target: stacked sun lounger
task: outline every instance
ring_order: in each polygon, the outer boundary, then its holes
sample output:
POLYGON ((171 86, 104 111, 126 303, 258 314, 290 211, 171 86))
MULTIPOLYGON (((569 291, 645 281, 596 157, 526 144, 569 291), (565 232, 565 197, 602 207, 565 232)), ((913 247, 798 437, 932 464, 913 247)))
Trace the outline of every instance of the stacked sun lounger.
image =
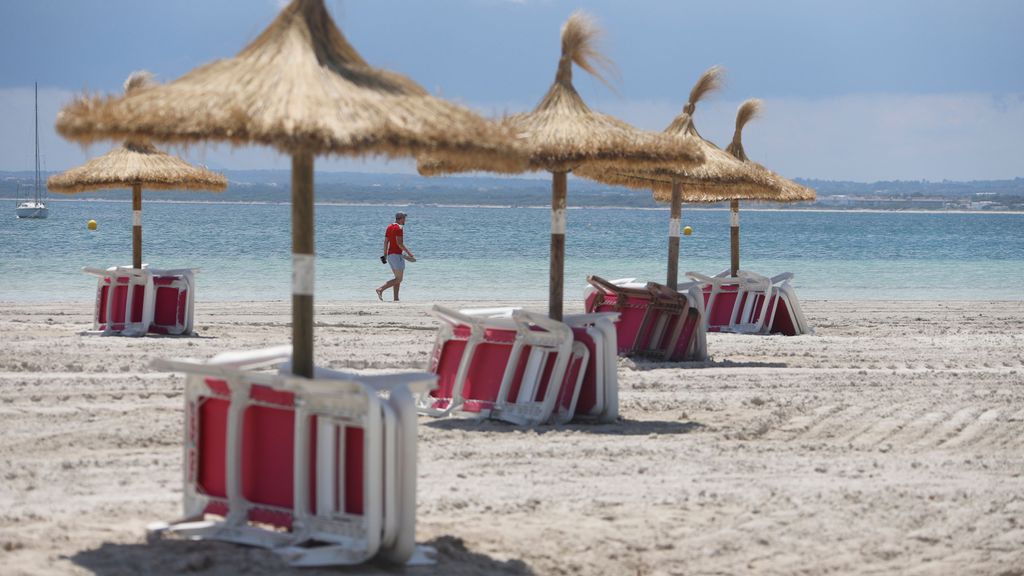
POLYGON ((106 335, 141 336, 149 333, 171 335, 188 335, 193 333, 195 282, 195 269, 157 269, 146 267, 139 269, 120 266, 103 269, 89 267, 83 268, 83 272, 98 276, 93 331, 106 335))
POLYGON ((585 293, 585 305, 588 312, 612 312, 621 315, 616 326, 619 354, 640 356, 669 361, 704 360, 707 356, 706 340, 703 325, 703 300, 695 283, 687 284, 675 290, 653 282, 639 283, 631 279, 609 281, 597 276, 591 276, 587 279, 590 286, 585 293))
POLYGON ((289 371, 290 346, 248 353, 222 354, 208 362, 156 360, 156 368, 186 373, 184 457, 184 519, 150 527, 153 538, 170 531, 185 537, 220 540, 273 549, 294 566, 352 565, 376 559, 399 563, 422 560, 415 547, 416 417, 412 395, 427 392, 437 378, 429 373, 366 375, 317 369, 313 379, 292 376, 289 371), (266 370, 280 365, 279 372, 266 370))
POLYGON ((438 375, 437 389, 419 396, 416 406, 421 413, 434 416, 455 416, 496 419, 527 426, 550 422, 565 423, 579 417, 588 417, 607 422, 616 420, 618 414, 617 381, 615 370, 615 314, 577 315, 560 322, 532 312, 513 308, 465 310, 457 311, 435 304, 431 312, 441 323, 431 358, 430 371, 438 375))
POLYGON ((793 273, 784 273, 770 278, 754 273, 740 270, 735 278, 724 273, 711 277, 688 271, 687 276, 699 283, 705 303, 705 329, 711 332, 727 332, 753 334, 771 334, 796 335, 812 333, 790 281, 793 277, 793 273))

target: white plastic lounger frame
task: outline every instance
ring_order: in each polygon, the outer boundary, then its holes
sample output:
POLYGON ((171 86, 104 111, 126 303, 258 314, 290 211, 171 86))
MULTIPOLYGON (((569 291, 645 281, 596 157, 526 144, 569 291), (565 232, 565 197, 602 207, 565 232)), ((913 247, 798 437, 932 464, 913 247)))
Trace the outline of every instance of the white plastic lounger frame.
MULTIPOLYGON (((618 419, 617 370, 617 346, 615 324, 620 314, 612 312, 571 314, 563 316, 563 322, 571 328, 582 328, 595 341, 597 356, 594 364, 597 371, 596 377, 597 395, 595 406, 591 411, 583 415, 597 418, 601 422, 614 422, 618 419)), ((578 416, 575 409, 582 383, 586 376, 585 367, 590 365, 590 354, 584 345, 574 344, 573 361, 581 357, 584 367, 577 376, 572 409, 563 414, 558 414, 555 422, 566 423, 578 416)), ((516 307, 497 307, 492 308, 462 309, 460 313, 470 317, 501 318, 512 318, 513 312, 523 309, 516 307)))
POLYGON ((672 354, 683 331, 691 303, 687 296, 658 283, 649 282, 644 286, 657 297, 650 303, 653 308, 660 311, 651 332, 647 349, 636 351, 643 356, 662 357, 666 359, 672 354), (671 325, 673 332, 668 332, 671 325))
MULTIPOLYGON (((438 417, 447 416, 461 409, 464 403, 463 390, 475 349, 484 340, 485 328, 484 321, 435 304, 429 312, 441 321, 428 370, 437 373, 446 342, 457 339, 454 328, 461 325, 468 328, 469 332, 449 397, 440 398, 426 394, 419 395, 416 400, 418 413, 438 417), (438 400, 447 402, 444 408, 436 408, 438 400)), ((515 326, 511 319, 511 311, 505 324, 497 327, 503 330, 514 330, 515 326)), ((486 413, 476 415, 486 417, 486 413)))
POLYGON ((706 312, 702 288, 702 283, 692 281, 677 285, 676 291, 687 299, 690 310, 697 312, 699 320, 694 327, 684 360, 689 361, 703 361, 708 359, 706 321, 706 312))
POLYGON ((193 335, 194 313, 196 285, 195 274, 199 272, 199 268, 165 269, 148 268, 154 282, 153 315, 150 331, 172 335, 193 335), (160 314, 158 307, 159 293, 160 289, 170 289, 179 292, 184 289, 186 295, 183 314, 175 308, 175 318, 173 323, 165 323, 157 324, 160 314))
MULTIPOLYGON (((691 341, 687 360, 703 361, 708 358, 706 329, 707 319, 702 289, 703 282, 693 281, 678 285, 677 291, 686 296, 689 302, 689 306, 694 309, 700 314, 701 322, 695 327, 695 331, 691 341)), ((648 283, 639 281, 634 278, 623 278, 610 281, 612 284, 626 288, 647 288, 648 283)), ((652 341, 662 336, 665 329, 665 319, 661 317, 652 330, 652 341)), ((588 284, 584 290, 584 301, 597 289, 588 284)))
POLYGON ((736 286, 735 297, 728 324, 719 326, 720 331, 739 333, 754 334, 763 333, 766 326, 771 325, 766 322, 774 290, 770 279, 760 275, 739 270, 736 277, 708 276, 695 272, 686 272, 687 277, 711 287, 704 318, 705 331, 710 327, 716 300, 724 291, 725 286, 736 286), (759 294, 763 296, 760 300, 754 296, 759 294))
MULTIPOLYGON (((570 422, 574 416, 581 386, 589 360, 590 352, 584 344, 572 341, 570 353, 561 377, 556 378, 558 371, 557 363, 548 382, 544 399, 540 401, 535 400, 542 382, 542 375, 548 354, 537 354, 532 350, 527 366, 523 381, 520 386, 515 403, 500 401, 508 395, 499 393, 499 405, 496 418, 529 426, 549 421, 559 425, 570 422), (524 407, 534 408, 538 411, 543 411, 545 406, 550 403, 551 407, 547 417, 537 423, 530 414, 519 416, 524 407), (563 407, 562 400, 566 385, 570 386, 568 406, 563 407), (566 382, 565 378, 573 376, 566 373, 574 366, 578 367, 572 381, 566 382), (510 407, 514 415, 511 419, 507 416, 510 407), (536 377, 528 376, 537 373, 536 377)), ((560 362, 564 354, 560 354, 555 362, 560 362)))
POLYGON ((777 314, 778 302, 784 299, 787 305, 786 310, 789 315, 789 319, 798 334, 812 334, 813 330, 805 316, 790 280, 794 277, 793 273, 788 272, 773 276, 770 280, 776 291, 777 299, 773 304, 770 316, 770 321, 767 325, 770 331, 774 325, 777 314))
MULTIPOLYGON (((727 285, 737 285, 737 296, 732 312, 732 324, 720 327, 722 331, 733 332, 767 334, 772 332, 777 317, 779 301, 785 300, 790 322, 798 334, 808 334, 813 332, 803 313, 795 292, 789 281, 795 276, 790 272, 782 273, 770 278, 752 272, 739 270, 736 278, 729 277, 728 269, 710 278, 693 271, 686 274, 701 283, 711 285, 712 289, 707 308, 711 311, 715 296, 721 292, 721 287, 727 285), (760 304, 756 305, 758 295, 761 295, 760 304), (740 309, 741 301, 745 305, 740 309)), ((705 326, 710 320, 711 314, 707 314, 705 326)))
POLYGON ((525 426, 532 426, 546 422, 552 416, 573 351, 572 330, 566 325, 542 315, 522 310, 513 310, 506 318, 485 314, 467 314, 435 304, 430 312, 442 322, 435 344, 434 357, 431 362, 431 371, 436 371, 445 342, 454 339, 454 326, 464 325, 470 329, 470 334, 461 357, 447 406, 441 410, 431 407, 440 399, 422 393, 416 402, 420 413, 436 416, 458 413, 465 416, 494 418, 525 426), (473 359, 476 347, 485 340, 485 333, 488 329, 503 330, 514 330, 516 334, 492 408, 473 413, 461 410, 465 402, 463 390, 473 359), (523 349, 528 346, 530 352, 515 401, 508 401, 523 349), (535 400, 550 354, 554 354, 554 365, 546 385, 544 397, 540 400, 535 400))
POLYGON ((577 314, 564 315, 563 321, 571 327, 585 329, 596 344, 598 357, 594 363, 596 371, 597 400, 593 409, 587 414, 581 415, 596 418, 599 422, 606 423, 614 422, 618 419, 617 346, 617 334, 614 326, 619 314, 612 312, 577 314))
POLYGON ((187 373, 186 400, 184 494, 185 520, 152 526, 154 535, 169 530, 188 537, 214 539, 271 548, 295 566, 353 565, 378 557, 392 562, 423 561, 415 546, 416 421, 411 394, 429 390, 437 376, 427 373, 364 375, 317 369, 315 379, 298 378, 287 373, 254 372, 286 362, 290 357, 290 346, 252 352, 222 354, 205 363, 181 360, 155 360, 154 367, 187 373), (249 395, 253 385, 294 395, 294 469, 280 471, 293 476, 293 507, 288 509, 250 502, 242 495, 242 442, 246 410, 261 403, 249 395), (198 409, 204 398, 218 397, 229 401, 225 449, 225 499, 203 493, 198 483, 198 466, 192 465, 199 440, 198 409), (345 482, 345 448, 336 440, 348 426, 363 430, 362 514, 347 514, 339 507, 336 482, 345 482), (257 508, 291 516, 291 532, 270 531, 250 524, 249 513, 257 508), (209 504, 218 502, 227 506, 227 516, 222 522, 201 521, 209 504), (317 417, 317 441, 315 463, 310 463, 312 416, 317 417), (310 479, 312 465, 317 487, 315 512, 310 512, 310 479), (228 396, 211 388, 207 379, 227 383, 228 396), (305 547, 304 543, 316 541, 317 546, 305 547))
POLYGON ((83 267, 81 272, 98 277, 94 318, 93 332, 108 335, 141 336, 148 332, 153 313, 153 286, 152 275, 148 270, 122 266, 116 266, 105 269, 90 267, 83 267), (134 292, 140 285, 143 289, 142 310, 138 321, 132 322, 132 317, 136 314, 134 292), (122 286, 126 289, 123 310, 119 307, 115 311, 117 288, 122 286), (116 315, 122 311, 124 315, 123 322, 115 322, 116 315))

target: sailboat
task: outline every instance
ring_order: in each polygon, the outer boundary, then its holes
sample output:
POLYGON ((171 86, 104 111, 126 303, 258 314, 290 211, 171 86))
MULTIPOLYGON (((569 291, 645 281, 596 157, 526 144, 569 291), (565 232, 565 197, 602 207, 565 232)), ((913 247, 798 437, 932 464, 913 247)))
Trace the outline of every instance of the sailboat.
POLYGON ((43 184, 41 176, 40 165, 40 157, 38 127, 38 85, 36 82, 35 87, 35 176, 33 200, 19 201, 16 207, 16 214, 18 219, 27 218, 44 219, 48 217, 48 209, 45 203, 40 197, 43 184))

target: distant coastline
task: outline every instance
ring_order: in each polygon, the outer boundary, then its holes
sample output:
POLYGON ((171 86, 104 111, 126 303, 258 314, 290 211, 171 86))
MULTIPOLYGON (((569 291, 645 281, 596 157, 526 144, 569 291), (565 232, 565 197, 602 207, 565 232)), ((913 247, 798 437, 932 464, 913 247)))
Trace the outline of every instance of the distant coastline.
MULTIPOLYGON (((1018 210, 920 209, 883 209, 823 207, 818 205, 788 206, 774 206, 768 207, 752 204, 742 206, 742 212, 772 212, 793 211, 823 213, 892 213, 915 214, 958 214, 1009 215, 1024 214, 1024 209, 1018 210)), ((449 204, 426 202, 358 202, 316 201, 315 206, 404 207, 414 207, 419 206, 441 208, 491 209, 550 209, 547 205, 500 204, 449 204)), ((287 205, 291 202, 284 200, 210 200, 150 199, 146 198, 146 204, 198 204, 221 205, 287 205)), ((578 205, 566 207, 569 210, 622 210, 655 211, 669 210, 667 205, 650 206, 601 205, 578 205)), ((58 203, 67 202, 120 203, 131 204, 131 199, 101 198, 57 198, 49 197, 48 202, 58 203)), ((715 205, 684 204, 684 211, 729 211, 729 206, 715 205)), ((14 202, 16 198, 0 197, 0 201, 14 202)))
MULTIPOLYGON (((427 178, 410 174, 320 172, 315 175, 317 203, 323 205, 483 207, 547 208, 550 201, 550 185, 545 179, 478 176, 427 178)), ((799 183, 814 187, 819 194, 816 202, 785 205, 767 202, 743 202, 743 210, 807 210, 843 212, 1024 213, 1024 177, 1011 180, 948 182, 909 181, 864 183, 797 179, 799 183)), ((289 200, 290 173, 280 170, 261 171, 224 171, 230 182, 227 192, 205 193, 181 191, 143 191, 147 202, 287 204, 289 200)), ((655 202, 650 193, 606 186, 574 177, 569 184, 569 208, 606 208, 663 209, 664 205, 655 202)), ((30 172, 0 172, 0 201, 13 202, 31 181, 30 172)), ((128 201, 127 190, 112 190, 72 196, 49 196, 50 201, 128 201)), ((723 203, 712 205, 686 204, 686 210, 722 209, 723 203)))

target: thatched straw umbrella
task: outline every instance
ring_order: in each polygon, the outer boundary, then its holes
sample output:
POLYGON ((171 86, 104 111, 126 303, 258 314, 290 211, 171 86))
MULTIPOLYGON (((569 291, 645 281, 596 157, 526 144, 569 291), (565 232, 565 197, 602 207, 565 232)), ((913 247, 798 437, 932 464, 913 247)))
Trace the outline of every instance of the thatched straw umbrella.
POLYGON ((793 191, 775 174, 755 164, 742 161, 702 137, 697 130, 693 118, 697 103, 710 93, 721 88, 723 71, 716 66, 705 71, 694 85, 682 113, 670 123, 664 132, 685 140, 694 141, 705 157, 704 163, 694 167, 682 166, 669 169, 648 170, 632 168, 628 170, 598 170, 586 168, 577 171, 577 175, 607 184, 652 190, 657 201, 671 203, 666 284, 674 289, 678 284, 679 235, 682 202, 701 203, 713 203, 729 200, 748 199, 778 201, 801 200, 805 197, 791 197, 793 191))
POLYGON ((582 169, 577 172, 581 176, 616 186, 644 189, 665 188, 671 189, 671 209, 669 215, 669 257, 666 284, 675 290, 679 282, 679 231, 682 214, 682 202, 719 202, 730 199, 737 193, 754 197, 771 193, 756 172, 735 159, 701 136, 692 122, 697 103, 704 97, 722 87, 724 71, 718 66, 706 70, 693 86, 683 111, 665 128, 665 133, 693 143, 705 156, 705 162, 696 166, 676 166, 666 170, 645 170, 632 168, 627 172, 607 170, 582 169))
MULTIPOLYGON (((180 158, 164 153, 149 143, 141 141, 128 141, 103 156, 92 159, 80 166, 49 178, 46 184, 51 191, 68 194, 107 189, 128 188, 132 189, 133 217, 133 252, 132 267, 138 269, 142 267, 142 189, 159 190, 188 190, 220 192, 226 189, 227 181, 224 176, 189 164, 180 158)), ((142 87, 150 84, 151 75, 145 71, 132 74, 125 82, 125 93, 129 94, 142 87)))
MULTIPOLYGON (((765 178, 770 179, 778 193, 770 200, 778 202, 813 201, 817 196, 813 189, 800 185, 748 159, 745 153, 742 143, 742 131, 745 125, 759 114, 761 109, 761 101, 757 99, 748 99, 741 104, 737 113, 734 135, 726 151, 765 178)), ((739 232, 739 197, 731 199, 730 214, 731 261, 730 270, 731 276, 735 277, 740 267, 739 232)))
MULTIPOLYGON (((529 169, 546 170, 553 174, 552 184, 549 316, 557 321, 562 319, 567 177, 568 172, 587 166, 607 169, 637 167, 657 168, 669 165, 694 165, 703 160, 701 153, 690 143, 638 130, 615 118, 592 111, 574 88, 572 81, 572 64, 576 65, 602 80, 601 69, 610 69, 610 62, 595 48, 599 31, 590 17, 581 11, 575 11, 561 29, 561 54, 554 82, 547 93, 533 111, 509 116, 502 122, 519 134, 529 157, 529 169)), ((432 158, 421 158, 419 169, 421 174, 428 175, 465 171, 467 167, 432 158)))
POLYGON ((56 127, 64 137, 81 142, 103 139, 145 137, 164 142, 192 143, 207 140, 272 146, 292 156, 293 312, 293 366, 296 375, 312 377, 314 263, 313 174, 314 157, 319 154, 409 156, 421 153, 463 154, 497 162, 518 160, 508 151, 513 141, 506 131, 461 107, 429 96, 423 88, 405 76, 371 67, 348 42, 330 16, 322 0, 293 0, 265 31, 235 57, 206 64, 167 84, 143 89, 123 98, 80 97, 61 111, 56 127))
POLYGON ((667 195, 671 204, 668 243, 667 285, 674 289, 678 286, 679 239, 682 202, 718 202, 734 198, 738 195, 748 198, 770 197, 773 193, 770 180, 705 139, 698 132, 693 119, 697 104, 709 94, 722 88, 723 70, 716 65, 705 71, 692 88, 683 110, 664 131, 664 133, 692 143, 704 153, 705 162, 696 166, 675 166, 668 169, 646 170, 631 167, 628 171, 585 168, 577 171, 577 175, 607 184, 662 191, 667 195))

